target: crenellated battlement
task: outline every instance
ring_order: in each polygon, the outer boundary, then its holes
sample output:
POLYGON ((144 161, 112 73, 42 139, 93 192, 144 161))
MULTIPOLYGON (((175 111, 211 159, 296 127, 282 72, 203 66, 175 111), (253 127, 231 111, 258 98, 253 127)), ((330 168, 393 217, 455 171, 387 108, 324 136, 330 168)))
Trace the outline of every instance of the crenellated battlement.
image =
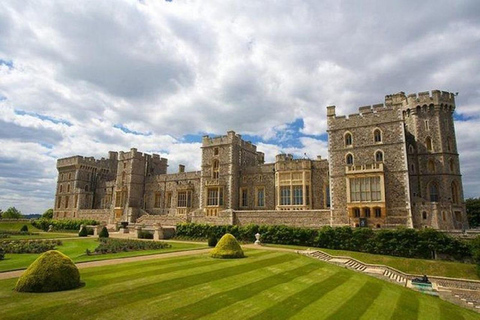
POLYGON ((432 90, 431 92, 427 91, 423 92, 409 94, 407 97, 407 103, 408 107, 413 107, 432 104, 435 105, 440 105, 444 104, 453 105, 455 104, 455 94, 449 92, 437 90, 432 90))
POLYGON ((77 155, 75 156, 59 159, 57 161, 57 167, 58 169, 66 167, 76 166, 83 165, 98 167, 102 168, 106 168, 110 167, 111 161, 110 159, 100 158, 102 159, 96 159, 93 157, 85 157, 77 155))
POLYGON ((256 152, 257 148, 254 144, 250 141, 243 140, 241 135, 234 132, 236 131, 228 131, 226 135, 211 137, 207 135, 203 136, 202 141, 202 148, 215 146, 227 144, 236 144, 247 150, 252 152, 256 152))

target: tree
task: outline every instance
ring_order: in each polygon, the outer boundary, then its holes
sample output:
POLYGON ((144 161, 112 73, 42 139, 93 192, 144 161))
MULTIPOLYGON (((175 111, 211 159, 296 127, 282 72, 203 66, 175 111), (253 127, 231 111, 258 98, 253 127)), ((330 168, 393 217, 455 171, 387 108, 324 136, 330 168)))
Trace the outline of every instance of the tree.
POLYGON ((480 198, 469 198, 465 200, 466 206, 466 211, 469 224, 471 228, 479 227, 480 225, 480 198))
POLYGON ((42 218, 51 219, 53 218, 53 209, 49 208, 51 209, 46 210, 42 215, 42 218))
POLYGON ((0 220, 2 217, 3 211, 0 209, 0 220))
POLYGON ((19 210, 14 207, 10 207, 2 214, 2 218, 5 219, 18 219, 22 218, 22 214, 19 210))

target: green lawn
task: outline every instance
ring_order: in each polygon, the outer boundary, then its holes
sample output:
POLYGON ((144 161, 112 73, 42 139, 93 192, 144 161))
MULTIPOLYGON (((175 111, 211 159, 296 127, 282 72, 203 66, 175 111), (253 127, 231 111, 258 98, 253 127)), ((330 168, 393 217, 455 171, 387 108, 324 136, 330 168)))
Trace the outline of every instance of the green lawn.
POLYGON ((2 221, 0 224, 0 230, 16 231, 20 231, 23 225, 27 225, 29 232, 38 233, 37 235, 11 235, 9 239, 48 239, 55 238, 74 237, 78 235, 77 232, 73 231, 68 233, 64 232, 55 232, 49 233, 35 227, 28 222, 8 222, 2 221))
MULTIPOLYGON (((480 280, 480 278, 477 274, 475 264, 437 260, 418 259, 398 257, 365 253, 359 252, 340 250, 336 250, 321 248, 310 248, 313 250, 318 249, 330 254, 335 255, 348 256, 370 264, 383 264, 411 274, 439 276, 480 280)), ((305 250, 309 247, 278 245, 268 244, 267 246, 287 248, 302 250, 305 250)))
POLYGON ((19 293, 12 291, 17 279, 0 280, 0 319, 9 319, 199 319, 363 319, 479 319, 479 314, 436 298, 418 293, 400 286, 313 259, 290 253, 248 250, 247 258, 233 260, 211 259, 206 254, 121 264, 111 266, 82 269, 81 276, 86 285, 76 290, 43 294, 19 293))
MULTIPOLYGON (((156 250, 150 250, 126 252, 122 252, 113 254, 94 255, 86 256, 84 251, 88 248, 92 252, 98 245, 96 238, 88 238, 86 239, 76 239, 62 240, 63 244, 62 246, 58 246, 57 249, 67 255, 75 262, 111 259, 125 257, 146 255, 178 251, 190 250, 203 248, 207 248, 206 244, 195 244, 187 243, 169 242, 172 246, 171 248, 156 250)), ((7 253, 4 260, 0 260, 0 272, 11 270, 26 268, 40 255, 38 254, 9 254, 7 253)))
POLYGON ((39 232, 43 231, 43 230, 36 228, 29 222, 25 221, 25 222, 1 221, 0 224, 0 230, 5 230, 20 231, 21 228, 25 225, 27 225, 29 231, 32 232, 39 232))

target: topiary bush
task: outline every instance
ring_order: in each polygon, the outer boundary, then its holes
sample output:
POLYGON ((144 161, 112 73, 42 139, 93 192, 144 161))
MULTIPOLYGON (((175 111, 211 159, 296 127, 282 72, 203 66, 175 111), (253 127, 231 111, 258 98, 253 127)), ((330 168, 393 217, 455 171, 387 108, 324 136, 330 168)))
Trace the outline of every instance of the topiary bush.
POLYGON ((59 251, 53 250, 44 253, 31 264, 18 280, 15 287, 15 290, 21 292, 50 292, 68 290, 76 288, 81 285, 80 276, 78 269, 70 258, 59 251))
POLYGON ((88 231, 86 227, 84 226, 83 226, 78 235, 80 236, 78 237, 87 237, 88 235, 88 231))
POLYGON ((0 260, 3 260, 5 255, 5 253, 4 249, 0 247, 0 260))
POLYGON ((28 232, 29 231, 27 225, 23 225, 21 229, 20 228, 20 232, 28 232))
POLYGON ((217 245, 218 241, 216 237, 215 236, 211 236, 208 238, 208 242, 207 242, 209 247, 215 247, 217 245))
POLYGON ((109 233, 106 227, 104 226, 101 230, 99 234, 99 238, 107 238, 109 237, 109 233))
POLYGON ((214 249, 211 251, 210 256, 214 258, 244 258, 244 253, 242 249, 236 239, 232 234, 227 233, 220 239, 214 249))

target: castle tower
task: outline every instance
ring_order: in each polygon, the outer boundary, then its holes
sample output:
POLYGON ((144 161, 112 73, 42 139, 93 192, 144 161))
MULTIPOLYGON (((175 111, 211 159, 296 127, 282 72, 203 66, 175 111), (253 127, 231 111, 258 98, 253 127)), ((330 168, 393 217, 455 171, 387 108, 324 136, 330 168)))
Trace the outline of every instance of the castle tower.
POLYGON ((217 216, 218 212, 227 209, 232 209, 234 210, 238 208, 239 198, 238 192, 240 175, 242 168, 255 165, 263 162, 263 154, 256 151, 256 146, 249 142, 242 140, 241 135, 237 135, 234 131, 229 131, 226 135, 212 138, 208 136, 204 136, 202 142, 202 167, 201 182, 202 190, 200 200, 200 207, 205 209, 206 216, 217 216))
POLYGON ((405 124, 411 195, 413 202, 413 218, 415 227, 433 227, 439 229, 463 229, 468 227, 463 197, 463 191, 456 140, 453 115, 455 108, 455 96, 451 93, 435 90, 431 92, 421 92, 417 94, 411 94, 403 101, 402 112, 405 124))

